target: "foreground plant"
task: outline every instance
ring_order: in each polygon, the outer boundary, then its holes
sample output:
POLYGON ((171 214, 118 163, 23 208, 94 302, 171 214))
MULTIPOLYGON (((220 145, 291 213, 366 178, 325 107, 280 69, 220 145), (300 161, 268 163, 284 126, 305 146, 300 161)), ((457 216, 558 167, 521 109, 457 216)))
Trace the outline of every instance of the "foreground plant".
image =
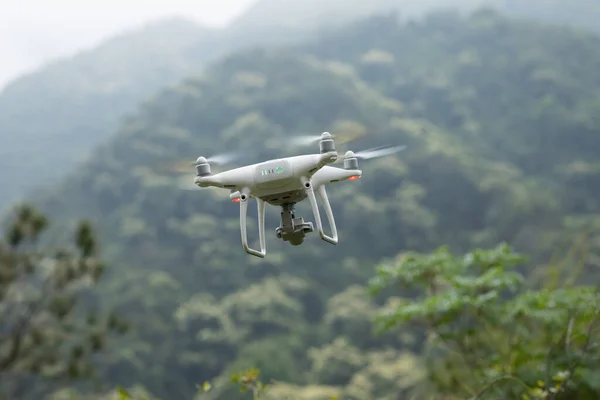
POLYGON ((526 260, 505 244, 489 250, 477 250, 460 257, 452 255, 447 247, 442 247, 430 254, 406 253, 394 263, 385 264, 378 268, 376 277, 370 282, 371 293, 375 295, 393 286, 400 286, 419 293, 417 298, 401 299, 376 320, 381 331, 390 330, 402 324, 421 325, 428 334, 424 348, 428 365, 427 391, 450 398, 485 398, 489 395, 495 398, 554 399, 596 399, 600 394, 600 357, 598 336, 600 313, 600 297, 595 286, 574 286, 530 288, 516 268, 526 260))
POLYGON ((128 325, 111 313, 101 313, 81 307, 95 303, 90 289, 98 282, 104 270, 104 265, 98 256, 96 239, 90 224, 81 221, 76 228, 73 243, 67 248, 47 248, 42 245, 42 236, 48 226, 47 218, 32 207, 24 205, 18 208, 6 228, 4 237, 0 242, 0 318, 2 322, 0 330, 0 393, 12 398, 25 398, 26 394, 33 395, 31 382, 72 381, 90 378, 94 372, 92 357, 103 350, 111 333, 123 333, 128 325))

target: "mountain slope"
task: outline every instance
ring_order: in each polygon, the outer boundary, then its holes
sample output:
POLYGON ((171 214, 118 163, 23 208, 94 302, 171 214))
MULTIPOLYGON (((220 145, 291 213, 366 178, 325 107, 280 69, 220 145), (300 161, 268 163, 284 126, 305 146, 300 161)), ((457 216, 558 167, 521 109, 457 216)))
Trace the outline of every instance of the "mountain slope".
POLYGON ((124 113, 131 111, 140 100, 166 85, 173 83, 196 70, 203 55, 190 53, 191 47, 204 37, 209 36, 210 32, 186 20, 171 19, 148 25, 142 29, 126 33, 110 40, 99 47, 45 67, 37 72, 18 79, 6 87, 0 95, 0 138, 3 144, 0 150, 2 169, 0 173, 0 185, 3 189, 0 195, 0 209, 35 186, 53 183, 78 161, 86 158, 90 149, 107 138, 116 128, 124 113))
POLYGON ((96 48, 47 66, 8 85, 0 95, 0 138, 4 142, 0 152, 0 184, 3 189, 0 195, 0 213, 11 203, 24 197, 35 196, 32 191, 44 186, 52 186, 80 161, 87 158, 94 147, 106 140, 126 114, 134 110, 135 105, 160 89, 172 85, 184 77, 200 72, 205 63, 229 52, 258 44, 276 44, 310 36, 310 32, 281 28, 275 36, 270 28, 264 30, 254 27, 243 30, 207 30, 186 20, 175 18, 151 24, 143 29, 120 35, 96 48))
MULTIPOLYGON (((187 21, 178 19, 157 23, 143 30, 120 36, 96 49, 56 63, 15 81, 0 94, 0 137, 4 144, 0 152, 0 184, 3 189, 0 195, 0 211, 42 185, 52 185, 80 160, 85 159, 96 144, 102 143, 115 128, 125 113, 132 111, 135 104, 158 89, 172 84, 187 75, 199 71, 204 62, 233 51, 256 45, 279 44, 310 37, 322 29, 328 30, 342 23, 381 10, 386 11, 400 7, 401 15, 414 17, 434 8, 447 7, 469 10, 483 3, 479 0, 432 0, 418 3, 383 0, 344 3, 304 1, 275 2, 264 0, 258 2, 228 28, 224 30, 208 31, 187 21)), ((560 2, 513 2, 496 0, 492 2, 485 2, 513 14, 536 19, 569 24, 597 30, 598 8, 585 0, 572 0, 567 10, 560 2)))
MULTIPOLYGON (((535 261, 558 242, 565 220, 600 215, 595 186, 585 189, 558 171, 573 163, 593 165, 592 149, 600 147, 598 129, 600 74, 600 38, 568 30, 511 20, 487 10, 465 17, 439 12, 418 23, 400 24, 396 18, 378 16, 354 24, 310 44, 273 50, 258 50, 235 54, 209 67, 205 73, 159 93, 122 124, 115 137, 51 193, 38 197, 38 204, 56 220, 57 233, 77 217, 91 218, 98 226, 108 259, 114 266, 103 289, 106 301, 117 304, 138 326, 137 336, 120 345, 104 362, 105 375, 115 384, 140 382, 164 398, 190 398, 196 383, 250 365, 262 367, 267 377, 296 383, 344 387, 352 383, 352 393, 365 393, 361 399, 378 398, 374 388, 358 387, 367 373, 387 382, 388 393, 403 393, 419 369, 419 359, 408 354, 403 362, 398 350, 419 350, 419 334, 372 339, 368 333, 370 319, 378 306, 358 294, 376 262, 406 250, 428 250, 447 243, 457 251, 504 240, 532 254, 535 261), (353 128, 373 133, 369 140, 351 145, 353 150, 385 144, 407 144, 409 149, 399 157, 363 162, 364 178, 331 186, 329 190, 341 241, 333 247, 312 234, 300 248, 276 240, 273 230, 278 225, 278 210, 268 208, 267 259, 261 260, 245 255, 239 243, 239 210, 226 191, 180 192, 172 177, 158 175, 159 168, 177 160, 245 148, 250 162, 295 153, 290 149, 272 149, 265 143, 293 132, 342 131, 353 128), (384 372, 372 370, 368 360, 392 358, 404 366, 395 366, 404 379, 386 380, 384 372), (567 201, 570 189, 577 188, 587 208, 575 207, 567 201), (544 148, 531 145, 531 138, 544 136, 544 148)), ((297 214, 311 220, 308 204, 300 205, 297 214)), ((216 394, 212 398, 235 399, 236 393, 216 394)), ((194 174, 191 164, 188 183, 194 174)))
POLYGON ((449 7, 454 9, 469 10, 488 2, 484 0, 427 0, 416 2, 401 0, 374 0, 369 2, 351 1, 344 2, 308 0, 299 1, 295 0, 258 0, 248 10, 232 22, 231 27, 249 27, 253 25, 282 26, 288 26, 306 29, 310 29, 320 26, 329 26, 347 23, 355 19, 359 19, 371 14, 398 10, 401 16, 410 18, 419 17, 432 10, 449 7))
POLYGON ((535 0, 531 1, 511 0, 423 0, 419 1, 399 0, 373 0, 368 2, 352 1, 343 2, 308 0, 258 0, 249 9, 232 23, 232 27, 268 26, 279 27, 293 27, 311 29, 321 26, 339 25, 370 14, 397 10, 402 17, 411 19, 418 18, 431 11, 443 9, 451 9, 470 12, 481 6, 491 7, 513 16, 529 18, 535 20, 578 27, 600 33, 600 6, 587 0, 535 0))

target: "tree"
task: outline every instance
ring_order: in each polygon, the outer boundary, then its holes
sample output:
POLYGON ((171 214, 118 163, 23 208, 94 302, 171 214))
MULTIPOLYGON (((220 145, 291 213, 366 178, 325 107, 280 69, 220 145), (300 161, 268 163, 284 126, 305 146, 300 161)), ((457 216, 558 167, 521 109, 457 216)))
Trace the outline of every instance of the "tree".
POLYGON ((600 393, 600 385, 597 378, 600 373, 600 341, 597 335, 600 327, 600 297, 595 286, 526 287, 524 277, 514 269, 526 259, 503 244, 491 250, 476 250, 461 257, 453 256, 445 246, 430 254, 406 253, 397 262, 386 264, 378 268, 377 275, 370 283, 371 293, 376 294, 395 285, 417 289, 421 297, 399 301, 397 305, 378 317, 379 330, 389 330, 403 323, 420 323, 428 333, 425 353, 428 358, 427 388, 446 399, 471 397, 480 398, 490 395, 496 398, 551 399, 596 399, 600 393))
POLYGON ((92 356, 104 349, 109 333, 123 333, 128 326, 113 313, 100 314, 81 306, 93 304, 94 299, 89 289, 97 283, 105 268, 98 256, 96 239, 89 223, 81 221, 77 226, 73 243, 70 247, 48 250, 42 243, 42 235, 48 226, 48 218, 28 204, 19 207, 9 222, 3 238, 0 242, 0 354, 0 393, 10 398, 24 398, 42 390, 39 378, 46 378, 45 382, 67 380, 72 381, 91 377, 94 372, 92 356))

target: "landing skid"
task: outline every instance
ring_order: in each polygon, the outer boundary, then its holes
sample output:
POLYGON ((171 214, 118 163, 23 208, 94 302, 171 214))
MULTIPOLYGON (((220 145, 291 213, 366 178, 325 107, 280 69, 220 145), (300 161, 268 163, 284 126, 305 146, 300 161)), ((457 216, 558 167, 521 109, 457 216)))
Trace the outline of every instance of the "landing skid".
MULTIPOLYGON (((332 210, 324 186, 319 186, 316 195, 310 182, 307 180, 303 182, 305 192, 310 201, 315 220, 317 230, 321 239, 331 244, 336 245, 338 241, 338 236, 332 210), (330 227, 332 231, 332 236, 325 234, 317 203, 317 195, 323 204, 330 227)), ((240 206, 240 223, 242 246, 247 253, 257 257, 264 258, 266 254, 265 227, 265 208, 266 204, 263 199, 257 197, 259 238, 260 246, 260 250, 250 248, 247 236, 247 219, 248 201, 250 197, 248 189, 243 191, 232 193, 229 198, 239 198, 240 206)), ((296 217, 294 211, 295 203, 291 202, 282 204, 281 219, 280 225, 276 230, 277 237, 295 246, 302 244, 306 234, 314 231, 312 222, 305 222, 302 217, 296 217)))

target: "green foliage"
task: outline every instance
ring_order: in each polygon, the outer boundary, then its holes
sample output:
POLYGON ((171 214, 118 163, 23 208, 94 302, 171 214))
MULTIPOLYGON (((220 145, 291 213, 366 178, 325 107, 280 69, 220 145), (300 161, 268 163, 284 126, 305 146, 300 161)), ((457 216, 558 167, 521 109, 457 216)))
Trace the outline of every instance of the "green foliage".
POLYGON ((571 0, 567 3, 561 0, 530 0, 526 2, 515 0, 424 0, 417 2, 406 0, 373 0, 368 2, 354 1, 339 3, 332 1, 303 0, 282 3, 272 0, 261 0, 253 4, 248 11, 240 16, 234 23, 234 28, 271 25, 295 27, 303 25, 313 29, 321 25, 328 26, 345 23, 375 12, 383 13, 392 10, 397 10, 403 18, 418 18, 433 10, 448 8, 464 11, 472 11, 478 7, 485 6, 492 6, 508 14, 532 19, 581 27, 595 31, 599 31, 598 17, 600 12, 600 7, 586 0, 571 0))
POLYGON ((60 179, 79 162, 87 157, 92 148, 102 143, 117 127, 124 114, 128 112, 139 102, 164 86, 172 84, 196 70, 199 56, 190 50, 197 46, 198 41, 210 33, 191 22, 179 19, 168 19, 113 38, 93 49, 53 63, 34 73, 11 82, 0 94, 0 136, 3 145, 0 151, 4 167, 0 175, 0 185, 4 188, 0 194, 0 212, 4 212, 11 203, 27 195, 30 191, 60 179))
POLYGON ((260 372, 259 370, 254 368, 241 373, 234 373, 231 379, 231 382, 239 385, 240 391, 243 393, 250 392, 253 399, 260 399, 268 388, 268 385, 264 384, 259 380, 260 372))
POLYGON ((91 394, 79 392, 72 389, 63 389, 52 394, 49 398, 51 400, 162 400, 151 395, 148 391, 141 387, 137 386, 127 389, 117 388, 108 392, 91 394))
MULTIPOLYGON (((10 84, 0 95, 0 129, 3 146, 0 151, 7 173, 0 172, 0 210, 4 210, 10 203, 43 185, 58 180, 81 160, 86 159, 94 147, 104 142, 119 124, 124 114, 130 113, 134 106, 162 88, 176 83, 184 77, 198 73, 203 64, 231 51, 259 44, 287 43, 312 36, 316 27, 321 25, 325 29, 362 18, 375 12, 398 10, 403 18, 422 17, 433 10, 444 8, 471 11, 482 5, 492 6, 511 15, 580 27, 597 32, 600 8, 587 0, 570 0, 567 7, 562 1, 532 0, 525 2, 517 0, 422 0, 418 2, 391 0, 354 1, 339 3, 332 1, 298 1, 281 3, 263 0, 256 3, 228 28, 220 30, 204 29, 187 20, 175 19, 162 21, 112 39, 94 49, 51 64, 10 84), (28 163, 21 162, 27 155, 28 163)), ((367 57, 371 64, 369 68, 386 77, 386 70, 367 57)), ((548 79, 555 75, 549 69, 539 75, 539 79, 548 79)), ((462 53, 463 62, 475 62, 478 58, 462 53)), ((387 60, 390 54, 374 52, 370 56, 381 55, 387 60)))
POLYGON ((525 259, 504 244, 490 250, 477 250, 460 257, 453 256, 446 247, 429 254, 405 253, 394 262, 379 267, 370 287, 373 294, 395 285, 418 290, 420 297, 403 300, 377 318, 380 328, 386 331, 403 324, 419 324, 425 328, 429 335, 425 348, 429 355, 427 388, 442 396, 474 396, 479 399, 488 394, 505 398, 511 397, 564 399, 569 398, 591 399, 598 395, 598 387, 591 378, 599 372, 600 355, 598 351, 600 320, 600 297, 595 286, 583 286, 535 289, 524 286, 524 278, 513 269, 525 259))
MULTIPOLYGON (((104 258, 120 270, 109 272, 99 287, 102 307, 114 306, 134 324, 133 334, 115 343, 99 362, 102 379, 129 388, 139 384, 158 397, 177 400, 194 397, 199 382, 211 381, 205 400, 239 400, 248 396, 227 383, 232 372, 257 366, 264 381, 279 380, 266 394, 276 398, 323 399, 333 395, 354 400, 408 398, 429 374, 440 380, 436 386, 471 395, 500 375, 491 361, 498 350, 481 343, 510 343, 498 320, 513 318, 525 321, 515 334, 527 347, 529 358, 506 361, 513 374, 531 387, 548 377, 534 369, 530 377, 521 368, 541 365, 541 351, 557 341, 555 337, 525 335, 568 317, 533 306, 557 300, 551 291, 529 299, 522 273, 535 271, 537 279, 549 270, 540 261, 580 231, 590 232, 589 256, 577 282, 590 281, 597 262, 598 202, 596 159, 600 77, 599 37, 511 19, 483 10, 467 17, 437 12, 418 22, 401 23, 394 17, 376 16, 295 47, 256 50, 227 56, 199 75, 160 92, 126 119, 114 136, 67 180, 37 201, 55 222, 51 231, 59 233, 82 215, 92 220, 104 245, 104 258), (361 162, 365 179, 330 186, 329 193, 341 237, 339 246, 328 246, 313 235, 297 248, 267 236, 268 257, 261 260, 247 256, 239 245, 239 209, 228 200, 227 191, 178 191, 179 178, 166 167, 202 155, 247 148, 239 164, 299 153, 286 142, 287 132, 368 132, 368 140, 352 143, 353 150, 387 144, 407 144, 410 150, 397 157, 361 162), (469 366, 429 337, 418 324, 406 324, 379 337, 372 335, 371 319, 382 312, 393 327, 403 320, 436 322, 438 332, 466 346, 489 363, 459 381, 471 386, 471 391, 453 382, 446 372, 467 374, 469 366), (414 286, 402 294, 407 299, 417 295, 416 305, 398 298, 368 299, 363 284, 372 273, 371 266, 410 248, 405 272, 381 272, 381 286, 387 293, 398 280, 414 286), (478 251, 459 263, 446 249, 486 248, 502 241, 531 256, 526 271, 522 259, 501 246, 493 251, 478 251), (478 309, 495 311, 490 337, 471 327, 482 322, 475 314, 478 309), (510 306, 524 308, 525 316, 509 314, 510 306), (423 257, 444 242, 449 247, 423 257), (433 285, 422 280, 434 275, 433 285), (457 337, 454 328, 469 335, 457 337)), ((296 212, 308 219, 311 214, 307 204, 300 204, 296 212)), ((268 211, 267 226, 276 227, 278 214, 268 211)), ((564 372, 564 364, 552 361, 552 373, 564 372)), ((494 389, 513 390, 512 383, 501 381, 494 389)), ((580 382, 592 382, 580 367, 580 382)), ((193 167, 188 164, 187 182, 193 180, 193 167)), ((568 296, 584 295, 564 287, 568 296)), ((584 329, 581 320, 574 327, 584 329)))
POLYGON ((2 322, 0 333, 0 375, 2 379, 0 391, 11 397, 29 395, 33 392, 26 383, 29 376, 53 380, 73 381, 90 378, 94 372, 93 356, 103 351, 111 333, 124 333, 128 325, 113 313, 98 314, 98 310, 89 310, 86 315, 79 305, 81 299, 90 304, 90 288, 96 285, 106 267, 98 257, 95 234, 88 222, 81 222, 76 228, 73 246, 60 249, 47 249, 39 243, 48 226, 48 218, 30 205, 21 205, 15 212, 5 231, 4 237, 0 244, 0 318, 2 322))

